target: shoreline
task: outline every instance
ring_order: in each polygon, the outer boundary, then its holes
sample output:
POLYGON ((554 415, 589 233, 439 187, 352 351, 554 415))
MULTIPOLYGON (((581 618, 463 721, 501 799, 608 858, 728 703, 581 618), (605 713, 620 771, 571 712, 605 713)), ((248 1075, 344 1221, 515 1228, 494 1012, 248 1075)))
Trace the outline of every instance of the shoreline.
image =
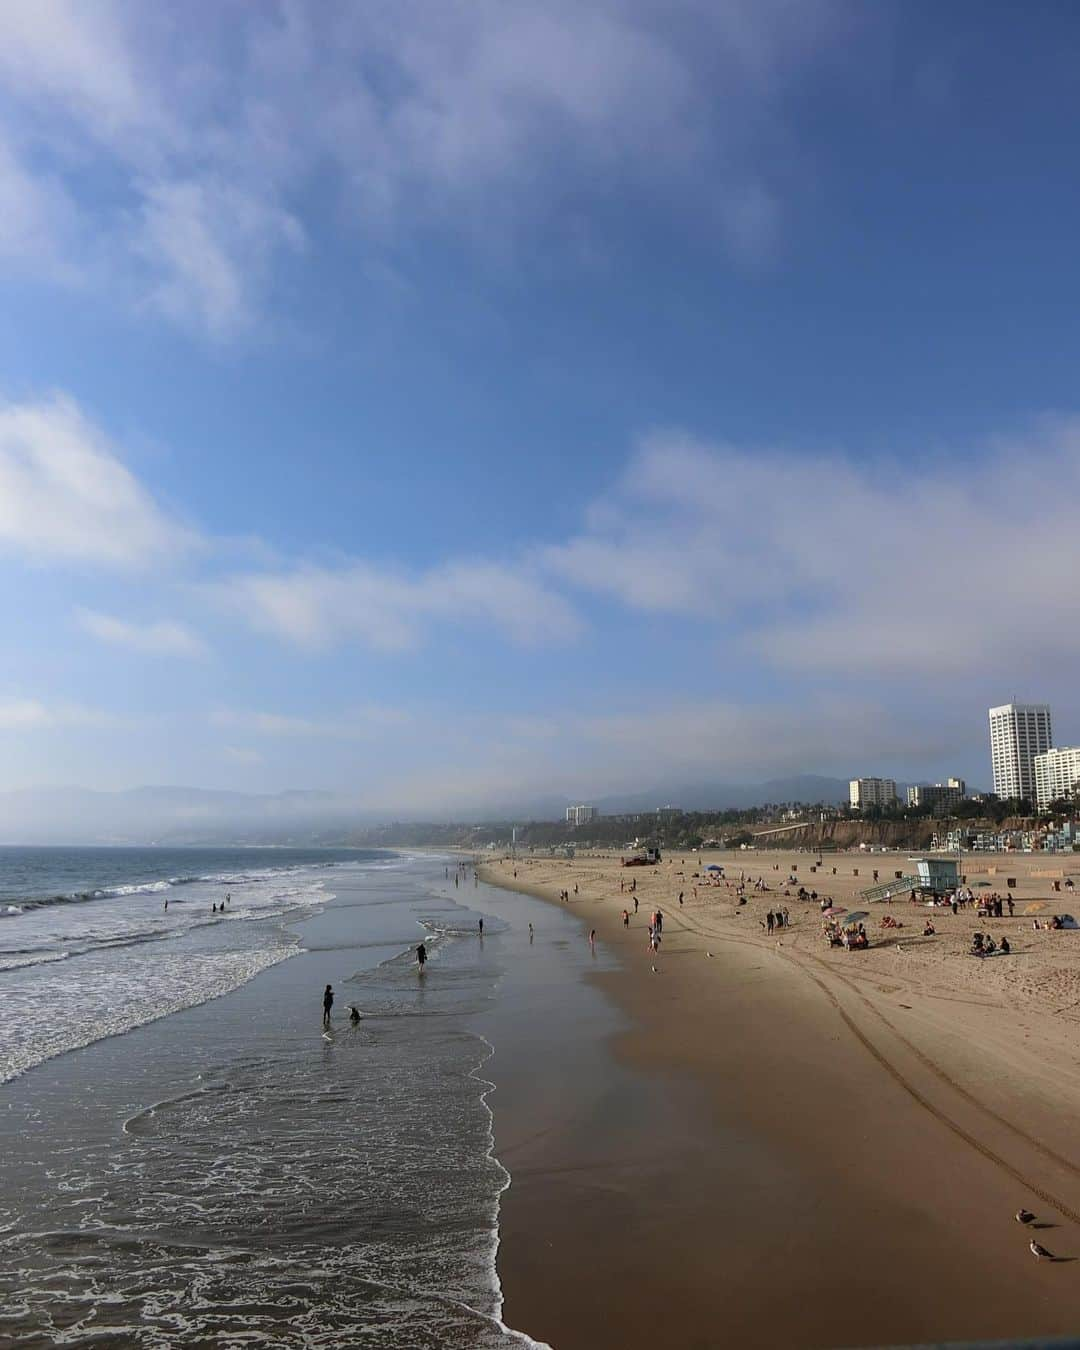
MULTIPOLYGON (((717 891, 691 900, 690 876, 703 859, 674 860, 628 873, 614 859, 518 859, 516 881, 507 862, 483 861, 480 874, 491 884, 533 896, 572 914, 617 956, 620 969, 589 976, 619 1007, 630 1024, 612 1043, 616 1060, 649 1077, 658 1096, 689 1084, 716 1139, 734 1138, 761 1153, 749 1166, 714 1144, 687 1166, 694 1184, 675 1213, 669 1196, 688 1179, 677 1170, 657 1186, 648 1166, 607 1217, 652 1237, 623 1249, 626 1226, 592 1234, 585 1250, 571 1223, 555 1225, 574 1256, 557 1260, 559 1299, 580 1308, 592 1300, 603 1308, 592 1344, 708 1344, 717 1331, 719 1285, 724 1333, 752 1345, 849 1346, 1067 1333, 1080 1320, 1080 1295, 1067 1265, 1034 1262, 1013 1212, 1027 1205, 1056 1226, 1044 1243, 1067 1256, 1080 1255, 1080 1159, 1073 1143, 1080 1120, 1080 1076, 1066 1030, 1034 1004, 1004 1017, 993 990, 963 990, 985 963, 941 958, 953 981, 931 981, 921 956, 913 974, 895 969, 902 957, 891 940, 870 953, 820 952, 817 915, 788 898, 794 925, 781 937, 767 938, 756 925, 768 901, 756 896, 740 911, 717 891), (621 923, 621 879, 636 875, 642 910, 628 932, 621 923), (660 957, 645 950, 645 914, 660 901, 666 920, 660 957), (656 1259, 670 1243, 699 1275, 696 1281, 657 1272, 656 1259), (557 894, 577 881, 580 894, 563 904, 557 894), (620 1333, 595 1340, 598 1325, 620 1333)), ((541 1294, 536 1265, 551 1262, 540 1197, 521 1193, 516 1177, 503 1206, 501 1260, 507 1321, 561 1348, 590 1344, 579 1319, 564 1319, 541 1294)), ((774 881, 772 866, 791 854, 737 856, 736 865, 774 881)), ((894 909, 911 933, 907 904, 894 909)), ((559 1166, 554 1147, 543 1165, 559 1166)))

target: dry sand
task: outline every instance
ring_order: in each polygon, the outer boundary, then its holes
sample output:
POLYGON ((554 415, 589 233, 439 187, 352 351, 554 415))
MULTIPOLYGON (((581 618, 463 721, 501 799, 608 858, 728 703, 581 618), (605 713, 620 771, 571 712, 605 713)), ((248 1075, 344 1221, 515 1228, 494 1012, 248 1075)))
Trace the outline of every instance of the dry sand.
POLYGON ((1033 932, 1026 907, 1062 914, 1080 905, 1051 886, 1071 871, 1080 885, 1080 860, 1038 857, 965 859, 967 878, 1003 892, 1016 876, 1017 915, 1010 921, 935 910, 936 938, 921 936, 926 912, 903 899, 868 906, 869 952, 830 950, 822 940, 819 906, 782 893, 793 864, 806 885, 850 908, 876 866, 884 879, 905 866, 906 854, 825 856, 822 869, 810 853, 757 852, 667 857, 659 867, 622 869, 617 858, 535 859, 488 863, 486 879, 550 899, 569 889, 569 909, 620 958, 618 971, 595 977, 632 1019, 618 1056, 653 1075, 658 1096, 679 1095, 680 1117, 640 1138, 617 1108, 537 1147, 504 1199, 501 1265, 509 1321, 560 1347, 753 1345, 848 1346, 1064 1334, 1080 1328, 1080 947, 1080 931, 1033 932), (694 873, 712 861, 770 885, 739 908, 734 888, 706 886, 694 873), (1068 1261, 1035 1263, 1013 1212, 1023 1204, 1047 1223, 1038 1238, 1068 1261), (966 955, 974 929, 1008 935, 1015 954, 981 961, 966 955), (658 904, 666 916, 661 953, 649 953, 645 923, 658 904), (787 904, 791 928, 769 938, 760 924, 768 908, 787 904), (639 911, 625 930, 620 917, 633 898, 618 887, 636 879, 639 911), (879 929, 886 911, 905 926, 895 933, 879 929))

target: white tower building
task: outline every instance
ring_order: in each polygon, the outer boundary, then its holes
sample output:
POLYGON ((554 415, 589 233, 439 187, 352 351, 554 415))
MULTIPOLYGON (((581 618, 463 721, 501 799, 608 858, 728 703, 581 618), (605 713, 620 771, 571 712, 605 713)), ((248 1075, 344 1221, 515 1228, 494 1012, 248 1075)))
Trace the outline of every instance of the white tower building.
POLYGON ((1034 756, 1046 753, 1052 747, 1051 714, 1049 704, 1010 704, 989 709, 989 722, 994 791, 1001 798, 1025 798, 1034 801, 1036 793, 1034 756))
POLYGON ((1045 808, 1054 800, 1075 794, 1080 783, 1080 747, 1058 747, 1036 756, 1034 762, 1036 805, 1041 810, 1045 808))

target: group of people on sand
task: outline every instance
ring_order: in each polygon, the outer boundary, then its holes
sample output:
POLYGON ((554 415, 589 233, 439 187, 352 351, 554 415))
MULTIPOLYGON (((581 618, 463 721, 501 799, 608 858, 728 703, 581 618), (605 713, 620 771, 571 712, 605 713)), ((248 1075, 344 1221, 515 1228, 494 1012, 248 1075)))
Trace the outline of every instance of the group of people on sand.
POLYGON ((648 948, 654 954, 658 951, 662 940, 663 920, 663 912, 658 908, 650 917, 648 927, 649 937, 648 948))
POLYGON ((822 924, 823 936, 830 947, 841 947, 847 950, 863 950, 869 948, 869 939, 863 923, 859 922, 856 926, 850 926, 843 927, 833 919, 822 924))
POLYGON ((1037 918, 1033 919, 1032 927, 1035 932, 1041 929, 1056 931, 1066 928, 1068 916, 1061 916, 1054 914, 1047 920, 1041 921, 1037 918))
POLYGON ((1011 953, 1011 948, 1007 936, 1001 937, 1000 944, 996 944, 992 935, 975 932, 972 936, 971 955, 981 958, 998 954, 1007 955, 1011 953))
POLYGON ((785 906, 774 911, 770 909, 761 923, 768 933, 772 934, 775 930, 790 927, 789 909, 785 906))

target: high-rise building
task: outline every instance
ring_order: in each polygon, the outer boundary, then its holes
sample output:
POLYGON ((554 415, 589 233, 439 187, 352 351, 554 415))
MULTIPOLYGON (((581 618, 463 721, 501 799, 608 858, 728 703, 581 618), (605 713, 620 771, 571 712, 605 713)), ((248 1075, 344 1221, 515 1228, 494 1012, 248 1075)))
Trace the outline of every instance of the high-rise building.
POLYGON ((1035 798, 1038 809, 1045 809, 1052 801, 1071 795, 1080 795, 1080 747, 1060 747, 1050 749, 1034 757, 1035 798))
POLYGON ((576 826, 584 824, 595 819, 599 814, 598 809, 591 805, 582 804, 574 806, 567 806, 566 811, 566 823, 576 826))
POLYGON ((897 800, 896 783, 893 779, 871 777, 849 780, 849 799, 851 807, 860 810, 875 806, 886 807, 894 805, 897 800))
POLYGON ((989 722, 994 791, 1000 798, 1035 798, 1035 782, 1034 761, 1036 756, 1046 753, 1052 747, 1051 714, 1049 704, 1009 704, 989 709, 989 722))

